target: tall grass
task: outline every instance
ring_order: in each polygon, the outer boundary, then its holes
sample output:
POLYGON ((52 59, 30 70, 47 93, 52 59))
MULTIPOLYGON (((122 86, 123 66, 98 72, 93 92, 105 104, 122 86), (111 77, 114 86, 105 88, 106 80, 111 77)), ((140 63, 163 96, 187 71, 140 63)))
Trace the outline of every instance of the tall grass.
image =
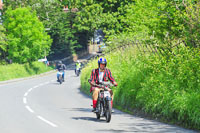
MULTIPOLYGON (((175 47, 172 51, 173 55, 163 56, 159 56, 156 54, 143 54, 138 51, 136 47, 130 47, 122 51, 120 50, 107 55, 105 57, 108 61, 108 68, 110 68, 112 73, 119 85, 118 87, 114 88, 115 97, 114 100, 115 105, 120 106, 127 110, 132 111, 135 109, 150 114, 155 117, 159 117, 166 120, 166 121, 175 122, 189 128, 200 129, 200 62, 200 55, 199 50, 195 49, 188 48, 184 46, 181 46, 178 48, 175 47)), ((89 84, 87 83, 87 79, 90 78, 91 70, 97 67, 97 59, 90 62, 83 70, 81 77, 81 82, 82 88, 85 92, 89 93, 89 84)))
POLYGON ((8 80, 18 78, 27 77, 29 76, 38 74, 52 70, 54 68, 48 67, 44 64, 40 62, 34 62, 31 64, 18 64, 14 63, 9 65, 0 65, 0 81, 8 80))

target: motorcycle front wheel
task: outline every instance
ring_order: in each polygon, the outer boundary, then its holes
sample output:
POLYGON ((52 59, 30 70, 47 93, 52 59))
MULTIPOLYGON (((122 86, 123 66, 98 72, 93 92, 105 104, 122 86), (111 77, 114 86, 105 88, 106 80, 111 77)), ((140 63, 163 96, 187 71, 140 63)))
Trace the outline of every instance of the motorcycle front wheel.
POLYGON ((76 73, 77 76, 79 76, 79 70, 77 70, 76 73))
POLYGON ((98 99, 97 106, 98 112, 96 114, 97 119, 100 119, 102 109, 102 105, 98 99))
POLYGON ((59 76, 59 81, 61 85, 63 80, 62 77, 62 76, 59 76))
POLYGON ((106 107, 107 105, 105 114, 106 120, 106 122, 110 122, 111 118, 112 107, 111 106, 111 101, 107 101, 106 107))

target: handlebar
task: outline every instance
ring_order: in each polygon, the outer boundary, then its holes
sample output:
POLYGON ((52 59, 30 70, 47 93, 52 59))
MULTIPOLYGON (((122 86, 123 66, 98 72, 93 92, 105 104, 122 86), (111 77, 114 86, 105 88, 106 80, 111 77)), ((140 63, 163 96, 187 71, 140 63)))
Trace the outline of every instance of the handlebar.
POLYGON ((111 82, 107 82, 103 81, 98 83, 100 84, 92 83, 90 78, 88 81, 91 85, 101 88, 105 88, 103 89, 109 88, 113 86, 114 86, 111 82))

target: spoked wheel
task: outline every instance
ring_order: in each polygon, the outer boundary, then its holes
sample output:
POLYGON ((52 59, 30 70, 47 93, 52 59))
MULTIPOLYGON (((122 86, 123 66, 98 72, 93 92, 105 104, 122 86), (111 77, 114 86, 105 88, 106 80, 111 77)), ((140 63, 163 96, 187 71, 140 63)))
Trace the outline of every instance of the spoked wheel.
POLYGON ((101 105, 100 101, 98 101, 97 106, 98 112, 96 114, 97 119, 100 119, 102 109, 102 105, 101 105))
POLYGON ((107 105, 105 114, 106 120, 106 122, 110 122, 111 118, 112 107, 111 106, 111 101, 107 101, 107 105))
POLYGON ((98 119, 100 119, 100 113, 96 113, 97 120, 98 119))

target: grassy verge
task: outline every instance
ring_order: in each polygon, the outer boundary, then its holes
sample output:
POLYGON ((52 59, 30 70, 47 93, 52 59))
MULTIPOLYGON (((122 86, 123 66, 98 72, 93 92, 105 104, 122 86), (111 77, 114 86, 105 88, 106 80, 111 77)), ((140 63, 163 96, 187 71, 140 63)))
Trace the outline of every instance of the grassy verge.
MULTIPOLYGON (((171 123, 175 123, 184 127, 200 130, 200 111, 199 113, 200 104, 200 54, 198 50, 187 48, 183 46, 178 47, 180 48, 173 48, 173 55, 168 54, 168 56, 159 56, 156 54, 142 54, 134 47, 130 47, 124 50, 120 50, 105 56, 108 61, 108 68, 110 68, 112 73, 119 85, 117 88, 113 88, 115 95, 114 101, 114 105, 119 108, 123 108, 127 112, 133 112, 136 110, 152 117, 161 119, 163 121, 171 123)), ((88 78, 90 78, 91 70, 97 67, 97 60, 93 60, 83 69, 81 77, 81 82, 82 90, 88 94, 90 86, 87 82, 88 78)))
POLYGON ((3 81, 13 79, 19 78, 26 77, 42 73, 52 70, 54 68, 48 67, 44 64, 40 62, 34 62, 31 64, 17 64, 3 65, 0 66, 0 81, 3 81))

